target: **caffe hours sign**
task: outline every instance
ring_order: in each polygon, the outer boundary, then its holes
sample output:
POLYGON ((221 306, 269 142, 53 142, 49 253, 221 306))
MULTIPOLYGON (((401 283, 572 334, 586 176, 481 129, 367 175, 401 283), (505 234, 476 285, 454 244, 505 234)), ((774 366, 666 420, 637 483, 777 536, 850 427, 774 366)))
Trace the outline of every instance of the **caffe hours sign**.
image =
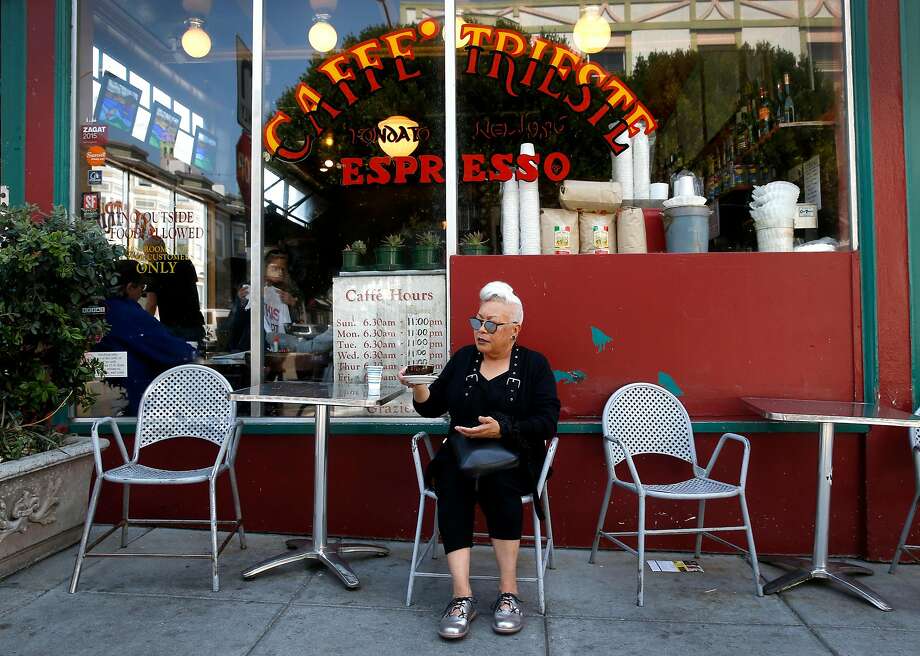
MULTIPOLYGON (((424 363, 433 365, 438 373, 447 361, 446 314, 446 282, 443 274, 419 275, 393 275, 338 277, 333 279, 333 374, 337 382, 365 384, 366 365, 382 365, 384 383, 395 383, 398 370, 409 363, 424 363)), ((411 396, 406 394, 391 403, 375 408, 334 408, 336 416, 417 416, 412 406, 411 396)))

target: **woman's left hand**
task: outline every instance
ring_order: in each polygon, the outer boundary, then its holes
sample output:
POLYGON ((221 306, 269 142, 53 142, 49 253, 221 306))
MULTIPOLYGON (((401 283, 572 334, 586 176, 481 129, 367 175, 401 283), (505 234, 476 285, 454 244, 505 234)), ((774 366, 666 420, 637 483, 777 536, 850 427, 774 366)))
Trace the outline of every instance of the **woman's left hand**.
POLYGON ((472 438, 501 438, 501 433, 500 426, 497 420, 488 416, 483 417, 481 416, 477 418, 481 425, 472 428, 468 428, 460 426, 454 426, 455 430, 463 435, 472 438))

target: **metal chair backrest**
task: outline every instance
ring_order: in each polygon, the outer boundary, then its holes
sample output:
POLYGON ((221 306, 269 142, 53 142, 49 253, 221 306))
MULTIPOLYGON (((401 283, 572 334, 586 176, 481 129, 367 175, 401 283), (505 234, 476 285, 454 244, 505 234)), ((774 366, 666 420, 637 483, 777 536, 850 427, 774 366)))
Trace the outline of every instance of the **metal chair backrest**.
POLYGON ((192 437, 207 440, 221 447, 232 437, 236 418, 236 402, 230 400, 231 385, 221 374, 212 369, 199 365, 181 365, 165 371, 153 380, 143 394, 139 407, 133 459, 137 460, 140 449, 164 440, 180 437, 192 437))
MULTIPOLYGON (((603 410, 603 435, 619 438, 632 456, 643 454, 663 454, 684 460, 696 467, 697 463, 691 421, 684 407, 674 395, 660 386, 648 383, 632 383, 619 388, 609 398, 603 410)), ((604 442, 609 472, 627 457, 618 446, 605 438, 604 442)))

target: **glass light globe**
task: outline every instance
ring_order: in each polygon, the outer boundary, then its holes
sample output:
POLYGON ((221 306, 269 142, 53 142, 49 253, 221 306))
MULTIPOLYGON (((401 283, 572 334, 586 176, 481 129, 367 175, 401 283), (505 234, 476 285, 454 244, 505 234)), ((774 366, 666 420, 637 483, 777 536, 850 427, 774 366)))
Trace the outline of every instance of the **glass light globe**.
POLYGON ((395 115, 383 120, 378 123, 379 136, 378 141, 379 146, 389 157, 403 157, 410 156, 417 148, 419 144, 417 131, 412 130, 420 125, 409 117, 395 115))
POLYGON ((308 33, 308 39, 311 46, 317 51, 321 53, 329 52, 336 47, 338 36, 334 27, 330 23, 320 20, 313 24, 308 33))
POLYGON ((210 52, 211 46, 211 40, 206 31, 202 28, 204 20, 196 18, 192 18, 186 21, 188 28, 182 37, 181 42, 183 49, 190 57, 198 59, 205 57, 210 52))
POLYGON ((584 53, 596 53, 606 49, 611 37, 611 30, 607 21, 599 15, 597 7, 587 7, 582 16, 576 23, 574 27, 573 37, 576 47, 584 53))

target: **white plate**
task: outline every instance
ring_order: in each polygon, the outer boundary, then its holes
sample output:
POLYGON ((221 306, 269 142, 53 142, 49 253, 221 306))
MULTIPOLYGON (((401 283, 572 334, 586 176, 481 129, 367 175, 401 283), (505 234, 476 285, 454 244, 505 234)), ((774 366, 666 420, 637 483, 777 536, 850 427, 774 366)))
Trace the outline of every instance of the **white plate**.
POLYGON ((437 375, 410 375, 408 376, 404 376, 404 380, 409 383, 414 385, 417 384, 430 384, 437 379, 437 375))

